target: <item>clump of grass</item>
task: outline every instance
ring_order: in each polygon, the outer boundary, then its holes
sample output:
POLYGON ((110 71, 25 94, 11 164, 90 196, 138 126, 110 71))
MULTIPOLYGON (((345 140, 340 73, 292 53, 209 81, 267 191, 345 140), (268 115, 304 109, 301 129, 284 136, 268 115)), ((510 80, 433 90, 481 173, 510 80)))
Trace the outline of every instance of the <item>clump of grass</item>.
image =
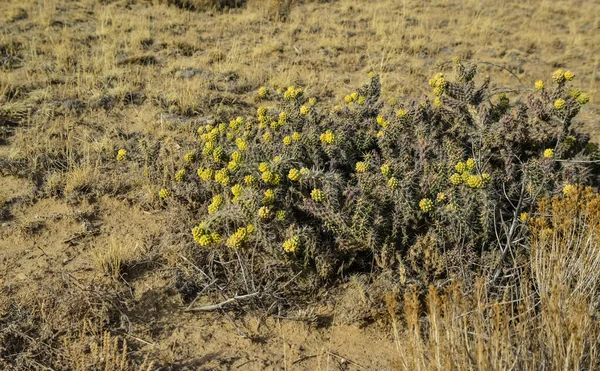
POLYGON ((43 220, 31 219, 25 219, 20 221, 19 228, 21 232, 25 235, 30 236, 37 234, 45 227, 45 224, 43 220))
POLYGON ((119 279, 128 265, 134 261, 137 253, 136 248, 138 246, 111 239, 107 245, 105 246, 96 247, 93 253, 96 266, 107 275, 115 279, 119 279))
POLYGON ((0 221, 3 221, 9 219, 11 215, 10 210, 10 200, 8 195, 0 195, 0 221))
MULTIPOLYGON (((64 179, 65 179, 64 192, 65 196, 71 197, 88 194, 93 190, 96 184, 98 176, 97 171, 90 166, 82 166, 73 169, 73 170, 65 174, 64 179)), ((54 188, 54 184, 49 184, 48 187, 54 188)), ((54 181, 54 179, 50 177, 49 181, 54 181)))

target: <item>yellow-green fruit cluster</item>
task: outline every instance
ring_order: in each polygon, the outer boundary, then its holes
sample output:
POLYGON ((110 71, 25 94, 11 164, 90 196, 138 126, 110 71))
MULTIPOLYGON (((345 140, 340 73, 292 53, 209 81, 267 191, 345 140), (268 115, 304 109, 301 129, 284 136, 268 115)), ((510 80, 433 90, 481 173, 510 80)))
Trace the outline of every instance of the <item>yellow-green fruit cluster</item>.
POLYGON ((280 180, 280 175, 276 173, 274 173, 270 171, 264 171, 261 176, 262 180, 266 183, 275 185, 279 184, 280 180))
POLYGON ((268 112, 268 108, 263 106, 260 106, 257 110, 257 114, 259 117, 264 116, 266 116, 268 112))
POLYGON ((180 169, 182 170, 177 171, 175 175, 175 180, 178 182, 180 182, 184 180, 186 175, 186 170, 184 169, 180 169))
POLYGON ((209 203, 208 210, 208 214, 212 214, 218 211, 223 204, 224 200, 222 195, 217 195, 212 198, 212 201, 210 205, 209 203))
POLYGON ((349 104, 355 102, 359 104, 363 104, 365 99, 362 95, 361 97, 358 92, 354 92, 349 95, 345 96, 345 102, 349 104))
POLYGON ((287 122, 288 116, 288 114, 284 111, 282 111, 281 113, 280 111, 278 123, 280 124, 280 126, 287 122))
POLYGON ((302 107, 301 105, 300 111, 301 115, 308 115, 309 111, 310 113, 310 108, 308 106, 304 105, 302 107))
POLYGON ((288 178, 292 181, 299 181, 301 177, 301 174, 299 170, 295 169, 290 169, 288 176, 288 178))
POLYGON ((357 173, 364 173, 368 171, 369 169, 368 164, 365 162, 357 162, 355 168, 357 173))
POLYGON ((590 99, 589 94, 583 92, 579 94, 579 95, 576 99, 579 104, 584 105, 588 103, 590 99))
POLYGON ((432 200, 428 198, 423 198, 425 199, 421 199, 419 203, 419 207, 422 211, 426 213, 430 212, 433 208, 433 204, 432 200))
POLYGON ((386 177, 388 178, 391 177, 392 173, 391 168, 389 164, 383 164, 380 169, 382 174, 386 177))
POLYGON ((392 177, 388 180, 388 187, 392 189, 394 189, 398 188, 399 184, 398 178, 392 177))
POLYGON ((543 90, 544 88, 544 82, 541 80, 539 80, 535 82, 534 86, 536 90, 543 90))
POLYGON ((216 141, 218 138, 220 133, 218 129, 217 128, 213 128, 208 134, 209 140, 212 142, 216 141))
POLYGON ((293 86, 289 86, 287 90, 284 93, 284 99, 288 100, 292 100, 302 96, 303 92, 304 91, 300 88, 297 88, 297 89, 293 86))
POLYGON ((335 136, 331 130, 326 130, 324 134, 323 132, 320 136, 320 139, 323 144, 333 144, 335 140, 335 136))
POLYGON ((246 228, 242 227, 240 227, 237 231, 228 238, 226 243, 228 247, 235 248, 240 248, 244 245, 242 244, 247 241, 248 237, 248 233, 246 228))
POLYGON ((213 158, 215 162, 219 162, 223 160, 224 156, 224 149, 220 146, 216 148, 215 148, 213 152, 213 158))
POLYGON ((258 168, 261 173, 264 172, 269 171, 270 169, 270 167, 268 163, 266 162, 261 162, 258 168))
POLYGON ((471 188, 478 189, 482 187, 483 185, 483 179, 481 176, 471 175, 470 175, 467 180, 467 185, 471 188))
POLYGON ((285 221, 286 219, 287 214, 286 213, 284 210, 277 210, 275 214, 275 219, 281 221, 285 221))
POLYGON ((458 185, 462 183, 462 179, 461 174, 457 173, 455 173, 450 176, 450 182, 454 185, 458 185))
POLYGON ((567 196, 571 195, 572 194, 577 190, 577 186, 572 184, 568 184, 564 186, 563 190, 563 194, 567 196))
POLYGON ((561 83, 565 81, 566 80, 564 72, 562 69, 559 69, 555 71, 552 76, 553 80, 557 82, 557 83, 561 83))
POLYGON ((247 142, 242 138, 236 138, 236 144, 237 148, 241 151, 246 151, 248 147, 247 146, 247 142))
POLYGON ((570 135, 566 137, 565 138, 563 143, 568 147, 570 147, 574 145, 576 141, 576 138, 574 136, 570 135))
POLYGON ((264 196, 262 202, 264 205, 268 205, 273 203, 275 200, 275 193, 270 189, 269 189, 264 192, 264 196))
MULTIPOLYGON (((458 185, 464 182, 469 185, 469 180, 473 185, 475 181, 470 173, 476 169, 476 163, 474 159, 470 158, 464 162, 459 162, 455 165, 455 169, 457 173, 452 174, 450 178, 450 182, 454 185, 458 185)), ((478 178, 481 179, 481 177, 478 178)))
POLYGON ((216 180, 215 170, 208 168, 206 169, 198 169, 198 175, 205 181, 211 180, 214 176, 216 180))
POLYGON ((291 137, 294 142, 299 142, 301 140, 302 136, 299 132, 294 132, 291 137))
POLYGON ((258 180, 255 176, 251 175, 247 175, 246 177, 245 175, 244 181, 247 185, 251 186, 255 185, 258 181, 258 180))
POLYGON ((570 81, 572 81, 575 76, 571 71, 566 71, 564 74, 564 76, 565 80, 570 81))
POLYGON ((383 128, 385 128, 389 126, 389 122, 385 120, 382 116, 378 116, 376 120, 378 125, 383 128))
POLYGON ((561 110, 565 107, 566 103, 567 102, 563 99, 557 99, 554 103, 554 108, 557 110, 561 110))
POLYGON ((239 184, 235 184, 231 189, 232 194, 237 197, 241 196, 241 195, 243 191, 243 187, 239 184))
POLYGON ((227 168, 231 173, 234 173, 239 170, 241 166, 240 162, 238 162, 233 160, 229 162, 227 168))
POLYGON ((460 174, 461 174, 467 171, 467 167, 466 163, 465 163, 461 161, 455 165, 455 170, 460 174))
POLYGON ((242 156, 241 152, 237 151, 234 151, 231 155, 231 159, 232 161, 241 162, 242 158, 242 156))
POLYGON ((127 150, 123 149, 119 149, 117 155, 117 161, 125 161, 127 157, 127 150))
POLYGON ((206 142, 202 151, 202 155, 206 157, 210 156, 213 152, 215 147, 213 142, 206 142))
POLYGON ((196 156, 195 152, 187 152, 184 157, 184 161, 187 163, 191 163, 196 160, 196 156))
POLYGON ((290 253, 295 253, 298 249, 300 245, 300 239, 297 235, 293 237, 288 239, 284 241, 283 246, 285 252, 290 253))
POLYGON ((323 202, 325 199, 325 194, 319 189, 313 189, 311 192, 311 198, 316 202, 323 202))
POLYGON ((443 74, 439 73, 434 76, 434 78, 430 79, 429 84, 433 89, 434 87, 434 94, 436 95, 440 95, 444 92, 447 85, 447 82, 443 74))
POLYGON ((165 199, 169 197, 170 196, 170 192, 166 189, 162 188, 164 189, 160 189, 158 193, 160 199, 165 199))
POLYGON ((474 170, 475 170, 476 163, 474 159, 470 158, 465 162, 466 168, 466 170, 470 172, 474 170))
POLYGON ((261 86, 258 91, 258 94, 259 98, 263 99, 267 97, 268 93, 267 87, 261 86))
POLYGON ((228 170, 225 168, 218 170, 215 173, 215 181, 219 183, 224 186, 228 186, 230 181, 230 176, 229 178, 228 170))
POLYGON ((209 233, 206 228, 201 225, 193 228, 192 233, 194 241, 201 246, 207 246, 213 243, 217 243, 220 241, 221 237, 217 232, 209 233))
POLYGON ((546 149, 545 149, 543 153, 544 158, 550 159, 554 158, 554 150, 550 148, 546 149))
MULTIPOLYGON (((245 125, 245 121, 242 117, 238 116, 235 120, 235 124, 237 128, 239 128, 245 125)), ((231 121, 230 124, 231 126, 231 121)))
POLYGON ((261 206, 263 207, 259 208, 258 213, 259 218, 264 219, 268 219, 272 217, 272 212, 269 206, 261 206))

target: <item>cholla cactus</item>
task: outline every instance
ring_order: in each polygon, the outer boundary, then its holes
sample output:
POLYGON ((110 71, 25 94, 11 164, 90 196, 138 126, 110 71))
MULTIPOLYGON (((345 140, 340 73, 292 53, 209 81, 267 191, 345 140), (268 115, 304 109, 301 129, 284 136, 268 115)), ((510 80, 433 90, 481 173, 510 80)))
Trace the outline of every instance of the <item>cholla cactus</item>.
MULTIPOLYGON (((203 157, 194 160, 200 178, 188 177, 182 180, 199 188, 189 196, 203 206, 197 216, 206 226, 193 233, 193 239, 203 246, 236 248, 255 246, 257 253, 270 255, 269 261, 294 262, 325 277, 355 264, 366 265, 364 255, 386 256, 386 267, 402 267, 404 273, 422 281, 454 272, 439 269, 441 262, 453 261, 448 267, 468 266, 480 254, 494 253, 497 248, 496 231, 506 230, 497 224, 526 212, 531 216, 535 214, 536 197, 563 193, 562 198, 572 194, 575 186, 598 183, 596 162, 553 161, 554 158, 586 160, 600 155, 585 135, 576 132, 571 123, 583 105, 589 101, 589 95, 569 85, 577 79, 568 71, 556 71, 546 84, 540 80, 530 85, 536 88, 525 100, 514 99, 510 94, 495 94, 488 89, 489 79, 477 80, 477 68, 455 59, 456 78, 445 72, 432 77, 430 99, 420 102, 396 102, 387 108, 380 100, 380 82, 376 75, 364 87, 348 94, 336 109, 325 109, 305 97, 301 89, 292 86, 274 98, 262 87, 257 95, 280 100, 275 108, 259 107, 253 119, 234 118, 228 125, 204 125, 198 131, 203 157), (430 269, 420 269, 417 263, 426 260, 430 269), (225 237, 213 239, 213 232, 225 237), (456 250, 467 245, 468 251, 456 250)), ((518 233, 526 233, 525 222, 519 221, 518 233)))

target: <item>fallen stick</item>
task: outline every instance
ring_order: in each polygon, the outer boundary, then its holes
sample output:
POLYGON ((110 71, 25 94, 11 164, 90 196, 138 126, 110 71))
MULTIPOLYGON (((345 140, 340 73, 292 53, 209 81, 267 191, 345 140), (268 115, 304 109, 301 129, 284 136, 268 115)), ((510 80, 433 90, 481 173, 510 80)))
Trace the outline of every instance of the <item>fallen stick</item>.
POLYGON ((339 358, 342 364, 347 363, 351 364, 361 369, 367 369, 367 368, 347 358, 335 353, 328 350, 326 350, 326 353, 335 357, 339 358))
POLYGON ((259 293, 260 292, 256 292, 250 294, 238 296, 237 295, 222 302, 217 304, 198 307, 197 307, 186 309, 186 311, 211 311, 219 309, 222 309, 225 305, 238 301, 249 299, 258 295, 259 293))

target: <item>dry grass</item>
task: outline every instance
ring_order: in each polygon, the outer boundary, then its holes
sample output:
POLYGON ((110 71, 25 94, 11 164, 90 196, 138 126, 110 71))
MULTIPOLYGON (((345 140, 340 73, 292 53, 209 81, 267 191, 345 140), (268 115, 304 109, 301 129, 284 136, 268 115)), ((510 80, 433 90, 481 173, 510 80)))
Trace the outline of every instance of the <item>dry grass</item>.
POLYGON ((107 246, 95 247, 93 254, 96 265, 109 276, 115 279, 119 279, 124 268, 135 259, 138 254, 138 246, 130 243, 126 243, 123 241, 116 241, 111 239, 107 246))
MULTIPOLYGON (((254 114, 257 105, 256 90, 263 85, 275 89, 292 85, 301 86, 322 105, 335 106, 372 71, 383 77, 383 100, 421 97, 438 66, 456 56, 480 63, 483 74, 492 74, 498 86, 520 92, 533 88, 533 82, 560 67, 576 72, 578 85, 593 97, 581 114, 581 125, 598 142, 600 124, 600 6, 592 1, 421 1, 282 1, 252 0, 237 8, 241 1, 175 0, 27 0, 0 1, 0 174, 19 176, 33 183, 32 202, 54 198, 74 207, 94 203, 104 195, 151 215, 160 214, 185 226, 190 216, 156 196, 178 167, 181 156, 194 148, 191 140, 199 123, 226 122, 234 116, 254 114), (127 148, 131 160, 121 163, 115 160, 118 149, 127 148), (189 8, 211 8, 205 12, 185 10, 189 8)), ((448 369, 597 369, 598 310, 599 214, 590 208, 597 200, 569 206, 568 201, 543 205, 555 220, 537 220, 526 267, 516 263, 521 279, 493 286, 483 280, 397 295, 406 289, 381 276, 376 282, 354 277, 347 292, 337 297, 339 322, 364 324, 379 321, 392 328, 397 350, 388 356, 403 370, 448 369), (382 320, 385 305, 391 315, 382 320)), ((64 256, 45 251, 2 251, 4 269, 0 273, 0 367, 20 369, 143 369, 154 358, 160 366, 189 360, 200 342, 185 347, 175 341, 163 353, 145 344, 129 349, 114 333, 125 332, 120 321, 156 305, 171 314, 181 307, 172 305, 172 275, 184 271, 199 275, 198 270, 179 257, 190 252, 179 229, 166 225, 160 237, 149 235, 141 242, 167 255, 156 272, 138 272, 125 282, 120 275, 125 265, 139 258, 128 241, 86 240, 67 248, 64 256), (31 287, 19 278, 20 264, 29 261, 45 261, 31 287), (133 295, 134 287, 147 295, 133 295)), ((13 196, 0 193, 1 237, 13 238, 12 231, 20 230, 26 239, 49 238, 64 231, 49 230, 32 215, 17 217, 12 228, 13 196)), ((142 316, 133 328, 158 342, 174 323, 142 316)), ((114 211, 107 210, 93 217, 108 225, 114 211)), ((124 231, 132 226, 131 220, 120 220, 124 231)), ((110 236, 119 225, 101 231, 110 236)), ((292 364, 286 353, 284 364, 292 364)))

